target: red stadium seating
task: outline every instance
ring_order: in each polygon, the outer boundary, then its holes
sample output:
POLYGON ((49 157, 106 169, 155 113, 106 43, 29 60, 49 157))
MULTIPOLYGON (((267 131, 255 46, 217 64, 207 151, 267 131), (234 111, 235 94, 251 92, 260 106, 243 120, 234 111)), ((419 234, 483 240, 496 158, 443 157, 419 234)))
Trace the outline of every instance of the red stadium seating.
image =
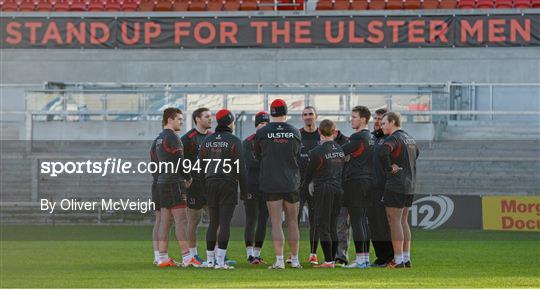
POLYGON ((369 10, 384 10, 386 6, 386 4, 384 0, 371 0, 369 4, 369 10))
POLYGON ((406 0, 403 4, 403 8, 407 10, 421 9, 422 7, 422 2, 419 0, 406 0))
POLYGON ((170 1, 172 0, 158 0, 155 4, 153 8, 153 11, 163 12, 166 11, 172 11, 173 9, 173 3, 170 1))
POLYGON ((52 4, 49 0, 42 0, 38 2, 36 6, 36 11, 52 11, 54 10, 54 6, 52 4))
POLYGON ((540 0, 531 0, 532 8, 540 8, 540 0))
POLYGON ((493 0, 478 0, 477 5, 476 7, 480 9, 490 9, 494 8, 494 4, 493 0))
POLYGON ((190 5, 189 1, 185 0, 176 0, 172 6, 172 10, 175 11, 188 11, 189 5, 190 5))
POLYGON ((317 3, 316 9, 319 10, 333 10, 333 4, 332 0, 319 0, 317 3))
POLYGON ((4 2, 2 6, 2 11, 9 12, 19 11, 18 10, 18 5, 16 1, 12 0, 6 2, 4 2))
POLYGON ((476 8, 476 5, 475 0, 460 0, 458 4, 458 8, 461 9, 472 9, 476 8))
POLYGON ((101 0, 92 0, 88 3, 87 7, 87 11, 103 11, 104 9, 103 1, 102 3, 101 0))
POLYGON ((275 10, 275 6, 274 8, 275 3, 274 0, 261 0, 259 1, 258 2, 258 10, 271 11, 275 10))
POLYGON ((369 6, 369 3, 366 1, 368 0, 353 0, 350 6, 351 9, 354 10, 367 10, 369 6))
POLYGON ((455 9, 457 7, 457 3, 456 0, 441 0, 440 5, 439 3, 439 8, 442 9, 455 9))
POLYGON ((87 11, 87 8, 86 3, 81 0, 73 0, 70 5, 70 11, 87 11))
POLYGON ((422 8, 425 9, 439 9, 439 0, 424 0, 422 4, 422 8))
POLYGON ((337 10, 346 10, 350 9, 350 4, 349 0, 336 0, 334 4, 334 9, 337 10))
POLYGON ((228 0, 224 3, 223 10, 226 11, 238 11, 240 7, 240 2, 237 0, 228 0))
POLYGON ((513 5, 512 0, 496 0, 495 3, 495 8, 508 9, 513 7, 513 5))
POLYGON ((33 0, 24 0, 24 1, 20 3, 19 7, 19 11, 27 11, 25 12, 33 11, 35 10, 35 6, 36 6, 33 0))
POLYGON ((250 11, 257 10, 257 4, 256 0, 244 0, 241 2, 240 9, 242 11, 250 11))
POLYGON ((223 6, 223 2, 220 0, 215 0, 213 1, 209 1, 207 4, 207 10, 210 11, 221 11, 223 6))
MULTIPOLYGON (((188 11, 206 11, 206 2, 203 0, 192 0, 188 8, 188 11)), ((172 8, 172 5, 171 6, 172 8)))
POLYGON ((388 0, 388 2, 386 4, 386 9, 389 10, 402 10, 403 8, 403 1, 401 0, 388 0))
POLYGON ((514 3, 513 7, 516 8, 524 9, 529 8, 531 7, 531 3, 530 0, 514 0, 514 3))
POLYGON ((68 1, 66 0, 56 0, 56 2, 52 2, 52 3, 54 7, 54 11, 61 12, 69 11, 70 10, 70 6, 68 1))
POLYGON ((138 10, 138 6, 139 6, 136 1, 130 0, 124 0, 124 1, 121 5, 123 11, 129 12, 136 11, 138 10))

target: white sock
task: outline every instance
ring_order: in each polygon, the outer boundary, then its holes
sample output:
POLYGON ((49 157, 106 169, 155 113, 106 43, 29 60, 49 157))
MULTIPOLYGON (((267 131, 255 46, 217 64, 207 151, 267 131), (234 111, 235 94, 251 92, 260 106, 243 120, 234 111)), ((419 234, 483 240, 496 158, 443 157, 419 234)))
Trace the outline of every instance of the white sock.
POLYGON ((254 248, 250 246, 246 247, 246 257, 249 258, 250 256, 254 256, 254 248))
POLYGON ((395 253, 394 257, 394 261, 396 264, 400 264, 403 263, 403 254, 399 255, 396 255, 395 253))
POLYGON ((188 252, 190 251, 183 253, 182 255, 183 259, 183 263, 186 264, 188 264, 193 256, 188 252))
POLYGON ((259 248, 253 248, 253 256, 256 257, 260 257, 261 251, 261 249, 259 248))
POLYGON ((315 253, 310 253, 310 258, 314 256, 317 257, 317 254, 315 253))
POLYGON ((408 251, 403 251, 403 262, 409 262, 410 260, 410 252, 408 251))
POLYGON ((299 263, 298 255, 291 255, 291 264, 294 265, 298 265, 299 263))
POLYGON ((369 258, 370 256, 369 252, 368 253, 364 253, 363 260, 364 263, 369 263, 369 258))
POLYGON ((225 263, 225 257, 227 250, 225 249, 219 249, 218 247, 217 254, 217 264, 220 265, 224 265, 225 263))
POLYGON ((213 263, 215 260, 215 251, 208 251, 207 249, 207 260, 209 263, 213 263))
POLYGON ((154 259, 155 261, 159 261, 159 256, 160 252, 158 251, 154 251, 154 259))
POLYGON ((199 255, 198 254, 196 246, 195 248, 189 248, 189 253, 193 256, 199 255))
POLYGON ((160 252, 158 255, 158 262, 161 263, 165 262, 169 259, 168 254, 167 252, 163 253, 160 252))
POLYGON ((283 256, 276 256, 276 265, 281 266, 279 265, 284 265, 284 260, 283 256))

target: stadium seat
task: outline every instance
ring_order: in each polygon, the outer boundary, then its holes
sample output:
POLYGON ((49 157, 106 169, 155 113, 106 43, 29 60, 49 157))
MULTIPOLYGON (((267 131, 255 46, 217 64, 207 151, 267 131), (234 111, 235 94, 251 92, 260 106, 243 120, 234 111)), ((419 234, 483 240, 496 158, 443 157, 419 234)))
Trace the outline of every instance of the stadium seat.
POLYGON ((206 11, 206 2, 203 0, 194 0, 190 1, 190 4, 188 8, 188 11, 206 11))
POLYGON ((297 10, 304 10, 304 0, 294 0, 294 1, 296 5, 295 7, 294 5, 294 9, 297 10))
POLYGON ((257 4, 256 0, 244 0, 241 2, 240 9, 238 10, 245 11, 250 11, 257 10, 257 4))
POLYGON ((512 0, 496 0, 495 3, 495 8, 506 9, 512 8, 513 6, 512 0))
POLYGON ((422 4, 422 9, 438 9, 440 4, 438 0, 424 0, 422 4))
POLYGON ((12 0, 6 2, 4 2, 2 6, 2 11, 9 12, 13 12, 18 10, 18 5, 16 1, 12 0))
POLYGON ((190 3, 186 0, 178 0, 174 2, 172 6, 173 11, 188 11, 189 5, 190 3))
POLYGON ((229 0, 224 3, 223 8, 224 11, 238 11, 240 7, 240 2, 237 0, 229 0))
POLYGON ((475 0, 460 0, 458 3, 458 8, 461 9, 472 9, 476 8, 476 5, 475 0))
POLYGON ((384 10, 386 6, 386 4, 384 0, 371 0, 371 2, 369 4, 369 10, 384 10))
POLYGON ((477 5, 476 7, 480 9, 493 9, 494 7, 494 5, 493 0, 478 0, 477 5))
POLYGON ((36 10, 37 11, 45 12, 49 11, 54 11, 52 3, 48 0, 41 0, 37 3, 36 10))
POLYGON ((540 8, 540 0, 531 0, 531 4, 532 8, 540 8))
POLYGON ((139 6, 136 1, 130 0, 124 0, 124 1, 121 6, 123 7, 121 8, 123 11, 130 12, 137 11, 139 6))
POLYGON ((531 3, 530 0, 514 0, 514 3, 513 7, 515 8, 522 9, 526 9, 531 7, 531 3))
POLYGON ((273 0, 259 0, 258 3, 258 10, 268 11, 272 11, 275 10, 274 4, 275 6, 275 1, 273 0))
POLYGON ((81 0, 74 0, 70 5, 70 11, 86 11, 87 9, 86 3, 85 3, 81 0))
POLYGON ((155 5, 153 0, 142 0, 139 5, 138 10, 141 11, 153 11, 155 5))
POLYGON ((414 10, 421 9, 422 5, 422 2, 419 0, 406 0, 403 4, 403 8, 409 10, 414 10))
POLYGON ((52 3, 54 7, 54 11, 61 12, 65 12, 70 10, 69 4, 67 0, 55 0, 57 1, 52 3))
POLYGON ((333 4, 332 0, 319 0, 317 3, 316 10, 333 10, 333 4))
POLYGON ((120 11, 122 10, 122 6, 119 0, 108 0, 104 5, 104 10, 107 11, 120 11))
POLYGON ((156 11, 160 12, 167 11, 171 11, 173 10, 172 5, 173 7, 173 3, 169 0, 159 0, 155 5, 153 10, 156 11))
POLYGON ((439 8, 442 9, 455 9, 457 7, 457 3, 456 0, 441 0, 441 2, 439 4, 439 8))
POLYGON ((103 11, 104 9, 103 1, 102 3, 101 0, 92 0, 88 3, 87 10, 88 11, 103 11))
POLYGON ((24 11, 26 12, 35 11, 35 6, 36 6, 33 0, 25 0, 19 4, 19 11, 24 11))
POLYGON ((388 2, 386 4, 386 9, 389 10, 399 10, 403 9, 403 1, 401 0, 388 0, 388 2))
POLYGON ((334 9, 337 10, 348 10, 350 8, 350 4, 349 0, 336 0, 336 2, 334 4, 334 9))
POLYGON ((222 10, 223 2, 220 0, 212 0, 207 3, 207 11, 220 11, 222 10))
POLYGON ((350 6, 350 9, 355 10, 367 10, 369 5, 368 4, 367 0, 353 0, 350 6))

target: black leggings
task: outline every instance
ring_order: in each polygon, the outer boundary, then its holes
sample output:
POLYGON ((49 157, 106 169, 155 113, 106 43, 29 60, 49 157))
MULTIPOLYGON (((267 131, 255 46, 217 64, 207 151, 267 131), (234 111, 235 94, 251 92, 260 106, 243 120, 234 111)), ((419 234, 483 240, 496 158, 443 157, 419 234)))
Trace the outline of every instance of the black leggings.
POLYGON ((314 211, 309 213, 314 215, 315 223, 315 227, 320 237, 320 241, 325 257, 325 262, 329 262, 334 261, 337 253, 338 240, 337 229, 337 219, 341 208, 340 197, 341 194, 339 190, 325 185, 315 187, 314 198, 313 196, 314 211))
POLYGON ((262 248, 266 234, 267 220, 268 222, 269 215, 265 199, 261 196, 252 194, 254 198, 250 199, 246 199, 244 202, 245 216, 246 216, 245 231, 244 235, 246 247, 251 247, 262 248))
POLYGON ((299 225, 303 212, 304 205, 307 204, 308 208, 309 230, 310 253, 317 253, 319 237, 319 234, 316 228, 315 221, 314 205, 313 198, 308 192, 301 192, 300 196, 301 195, 299 207, 298 221, 299 225))
POLYGON ((369 243, 370 239, 368 223, 368 207, 348 207, 348 210, 350 218, 350 222, 352 229, 354 242, 355 244, 356 253, 369 253, 369 243))
POLYGON ((206 236, 207 246, 207 250, 212 251, 215 249, 216 241, 217 241, 219 249, 227 249, 228 244, 230 236, 230 225, 234 212, 236 205, 232 204, 225 205, 221 205, 218 207, 208 207, 209 215, 210 219, 208 228, 206 236), (219 234, 217 233, 219 228, 219 234))

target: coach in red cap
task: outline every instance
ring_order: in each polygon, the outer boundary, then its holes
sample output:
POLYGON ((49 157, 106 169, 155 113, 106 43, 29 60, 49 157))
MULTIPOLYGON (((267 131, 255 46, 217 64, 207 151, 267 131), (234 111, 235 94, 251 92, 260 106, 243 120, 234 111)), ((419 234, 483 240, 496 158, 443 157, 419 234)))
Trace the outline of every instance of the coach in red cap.
POLYGON ((246 191, 246 181, 245 168, 241 152, 242 148, 242 144, 240 139, 232 134, 235 119, 233 114, 229 110, 223 109, 217 112, 216 117, 218 125, 214 133, 205 138, 201 145, 199 156, 200 160, 200 167, 204 169, 206 184, 206 194, 210 219, 206 237, 207 245, 207 262, 209 267, 214 267, 217 269, 234 269, 225 263, 225 257, 230 235, 230 225, 238 199, 238 194, 237 189, 240 184, 241 195, 244 195, 246 191), (217 253, 215 250, 216 241, 218 246, 217 253))
POLYGON ((301 144, 300 131, 286 122, 287 116, 287 106, 284 100, 276 99, 271 104, 271 122, 257 131, 255 138, 255 144, 254 148, 256 157, 260 160, 260 170, 259 187, 266 199, 269 213, 272 224, 272 237, 277 261, 269 268, 276 269, 284 269, 283 246, 284 240, 281 215, 284 210, 288 229, 289 242, 291 253, 291 266, 295 268, 301 268, 298 258, 299 244, 298 213, 300 177, 298 161, 301 144))

